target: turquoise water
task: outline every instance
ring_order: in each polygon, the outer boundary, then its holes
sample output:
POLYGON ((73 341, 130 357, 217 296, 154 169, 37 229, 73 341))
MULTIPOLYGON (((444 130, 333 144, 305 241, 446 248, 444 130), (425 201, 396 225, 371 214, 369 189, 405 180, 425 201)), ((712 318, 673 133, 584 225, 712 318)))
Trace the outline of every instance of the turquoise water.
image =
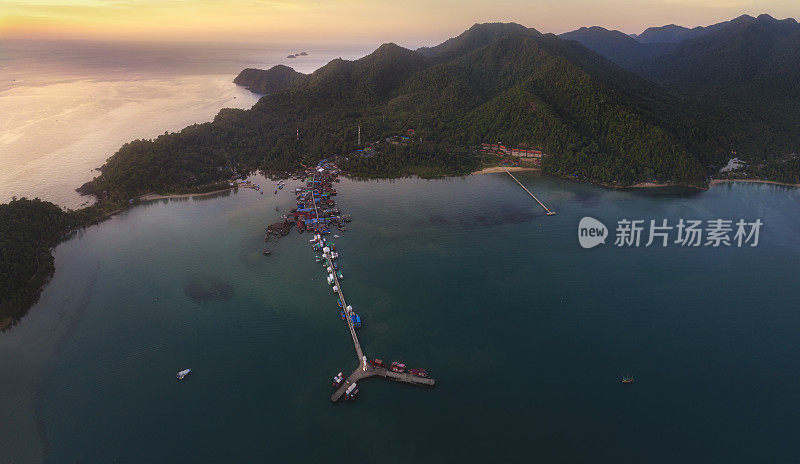
POLYGON ((355 403, 331 404, 330 378, 341 370, 349 373, 356 365, 352 341, 305 234, 283 237, 269 258, 262 256, 264 226, 292 204, 291 188, 261 196, 249 190, 201 200, 159 201, 138 207, 85 231, 56 249, 56 274, 27 318, 0 338, 1 396, 7 400, 0 414, 0 462, 94 463, 189 462, 319 462, 330 459, 358 462, 713 462, 795 462, 800 460, 797 358, 800 239, 800 190, 764 185, 720 185, 708 191, 616 191, 529 174, 517 176, 559 214, 548 218, 506 174, 442 180, 344 181, 337 185, 339 206, 355 220, 337 242, 347 298, 366 323, 359 335, 367 355, 426 368, 438 382, 432 391, 370 378, 361 385, 361 397, 355 403), (753 248, 616 248, 608 245, 585 251, 577 244, 577 222, 591 215, 613 228, 618 219, 762 219, 760 246, 753 248), (181 383, 174 373, 189 366, 194 372, 181 383), (621 385, 622 374, 634 374, 635 385, 621 385))

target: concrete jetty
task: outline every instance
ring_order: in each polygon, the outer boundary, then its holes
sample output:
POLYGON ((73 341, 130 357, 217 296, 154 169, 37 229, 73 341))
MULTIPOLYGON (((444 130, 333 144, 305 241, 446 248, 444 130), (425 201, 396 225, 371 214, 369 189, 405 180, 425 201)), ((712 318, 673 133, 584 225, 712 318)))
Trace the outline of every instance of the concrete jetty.
POLYGON ((365 371, 361 365, 353 372, 331 396, 331 401, 336 402, 340 400, 349 386, 362 380, 371 377, 377 376, 400 382, 421 386, 431 387, 435 385, 435 380, 430 378, 421 378, 408 373, 397 373, 385 368, 377 368, 367 363, 367 368, 365 371))
POLYGON ((506 169, 505 172, 513 179, 542 207, 546 212, 548 216, 557 214, 553 211, 552 211, 545 206, 540 200, 521 183, 511 172, 506 169))
MULTIPOLYGON (((371 364, 364 353, 356 332, 355 326, 351 317, 353 313, 346 301, 341 284, 336 272, 332 272, 334 288, 340 299, 345 317, 353 342, 358 364, 355 369, 337 389, 331 396, 331 402, 338 402, 345 394, 348 387, 364 379, 376 376, 396 381, 414 385, 431 387, 435 385, 435 379, 419 377, 406 372, 398 373, 382 367, 376 367, 371 364)), ((329 268, 334 269, 333 256, 329 252, 323 254, 329 268)), ((319 222, 320 217, 315 196, 312 188, 312 198, 316 216, 319 222)), ((314 179, 316 180, 316 173, 314 179)))

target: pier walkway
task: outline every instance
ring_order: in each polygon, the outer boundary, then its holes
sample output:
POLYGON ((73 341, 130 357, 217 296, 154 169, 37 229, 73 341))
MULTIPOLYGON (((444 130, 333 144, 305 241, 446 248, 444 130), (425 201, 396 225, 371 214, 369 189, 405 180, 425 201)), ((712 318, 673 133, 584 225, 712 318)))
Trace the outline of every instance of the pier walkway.
MULTIPOLYGON (((423 386, 435 386, 435 380, 431 378, 424 378, 415 376, 408 373, 399 373, 391 371, 385 368, 372 366, 365 355, 359 341, 353 321, 351 317, 352 313, 349 309, 335 269, 332 273, 336 291, 342 303, 342 307, 352 338, 359 365, 353 372, 331 396, 331 402, 338 402, 351 384, 370 377, 377 376, 401 382, 423 386)), ((312 198, 318 225, 321 221, 315 196, 312 189, 312 198)), ((322 253, 330 268, 334 269, 333 259, 330 253, 322 253)), ((316 180, 316 173, 313 180, 316 180)))
POLYGON ((511 172, 506 169, 505 172, 513 179, 540 205, 546 212, 548 216, 557 214, 553 211, 552 211, 545 206, 540 200, 521 183, 511 172))
POLYGON ((430 378, 421 378, 408 373, 400 373, 394 372, 385 368, 377 368, 367 363, 367 367, 364 371, 363 366, 359 366, 331 396, 331 401, 336 402, 340 400, 349 386, 354 383, 370 377, 377 376, 397 381, 419 386, 426 386, 430 387, 435 385, 435 380, 430 378))

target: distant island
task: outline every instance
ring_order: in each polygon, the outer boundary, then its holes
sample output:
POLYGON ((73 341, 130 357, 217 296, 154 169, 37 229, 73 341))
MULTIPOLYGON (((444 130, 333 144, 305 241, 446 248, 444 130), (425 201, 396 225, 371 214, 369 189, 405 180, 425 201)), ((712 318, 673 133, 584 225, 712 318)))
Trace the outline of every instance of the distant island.
POLYGON ((0 328, 7 326, 30 306, 53 271, 51 248, 69 233, 129 207, 145 194, 198 193, 228 188, 229 179, 256 171, 281 176, 332 155, 341 155, 340 167, 350 175, 369 178, 462 176, 483 168, 533 155, 545 174, 615 187, 662 185, 707 186, 711 179, 754 179, 800 185, 800 54, 800 26, 793 20, 745 16, 699 30, 671 27, 649 29, 635 38, 594 26, 558 36, 512 23, 478 24, 439 45, 410 50, 388 42, 355 62, 337 58, 309 75, 280 64, 268 70, 244 69, 233 81, 263 96, 250 110, 222 109, 212 122, 196 124, 151 140, 135 140, 122 146, 79 191, 97 197, 95 206, 67 212, 46 201, 19 199, 0 207, 0 276, 0 328), (720 171, 732 157, 742 162, 734 169, 720 171))

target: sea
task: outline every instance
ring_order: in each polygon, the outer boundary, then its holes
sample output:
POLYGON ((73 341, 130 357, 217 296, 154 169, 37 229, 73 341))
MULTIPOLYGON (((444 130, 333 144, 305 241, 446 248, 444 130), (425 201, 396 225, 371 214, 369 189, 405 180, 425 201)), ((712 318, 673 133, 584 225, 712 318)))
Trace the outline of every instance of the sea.
POLYGON ((360 397, 352 402, 331 403, 331 378, 341 371, 348 375, 358 364, 349 332, 309 241, 312 236, 295 231, 271 245, 272 255, 263 256, 265 228, 293 205, 294 180, 275 195, 275 182, 254 175, 266 193, 243 189, 202 197, 156 200, 139 205, 80 232, 54 249, 56 273, 26 317, 0 335, 0 463, 351 462, 366 463, 561 462, 736 463, 800 461, 800 378, 798 372, 800 225, 800 189, 771 185, 730 183, 702 190, 672 188, 617 190, 553 178, 536 172, 518 172, 515 176, 557 215, 549 216, 505 173, 430 180, 414 178, 372 181, 345 178, 335 185, 337 206, 353 216, 346 232, 334 231, 347 301, 365 322, 358 335, 367 356, 427 369, 437 384, 429 389, 372 378, 360 382, 360 397), (616 245, 614 237, 624 221, 666 222, 719 220, 761 222, 757 246, 680 246, 673 232, 667 244, 616 245), (580 246, 578 226, 588 216, 607 226, 609 239, 588 250, 580 246), (177 370, 193 369, 182 382, 174 378, 177 370))
POLYGON ((312 72, 334 58, 356 59, 370 52, 370 46, 333 46, 313 44, 223 44, 13 40, 0 40, 0 204, 17 197, 40 198, 74 209, 94 202, 74 190, 100 173, 97 169, 125 143, 137 139, 151 139, 167 132, 174 132, 192 124, 211 121, 221 108, 250 108, 260 96, 234 84, 233 79, 244 67, 266 69, 277 64, 285 64, 305 73, 312 72), (308 55, 290 59, 286 56, 306 51, 308 55))

